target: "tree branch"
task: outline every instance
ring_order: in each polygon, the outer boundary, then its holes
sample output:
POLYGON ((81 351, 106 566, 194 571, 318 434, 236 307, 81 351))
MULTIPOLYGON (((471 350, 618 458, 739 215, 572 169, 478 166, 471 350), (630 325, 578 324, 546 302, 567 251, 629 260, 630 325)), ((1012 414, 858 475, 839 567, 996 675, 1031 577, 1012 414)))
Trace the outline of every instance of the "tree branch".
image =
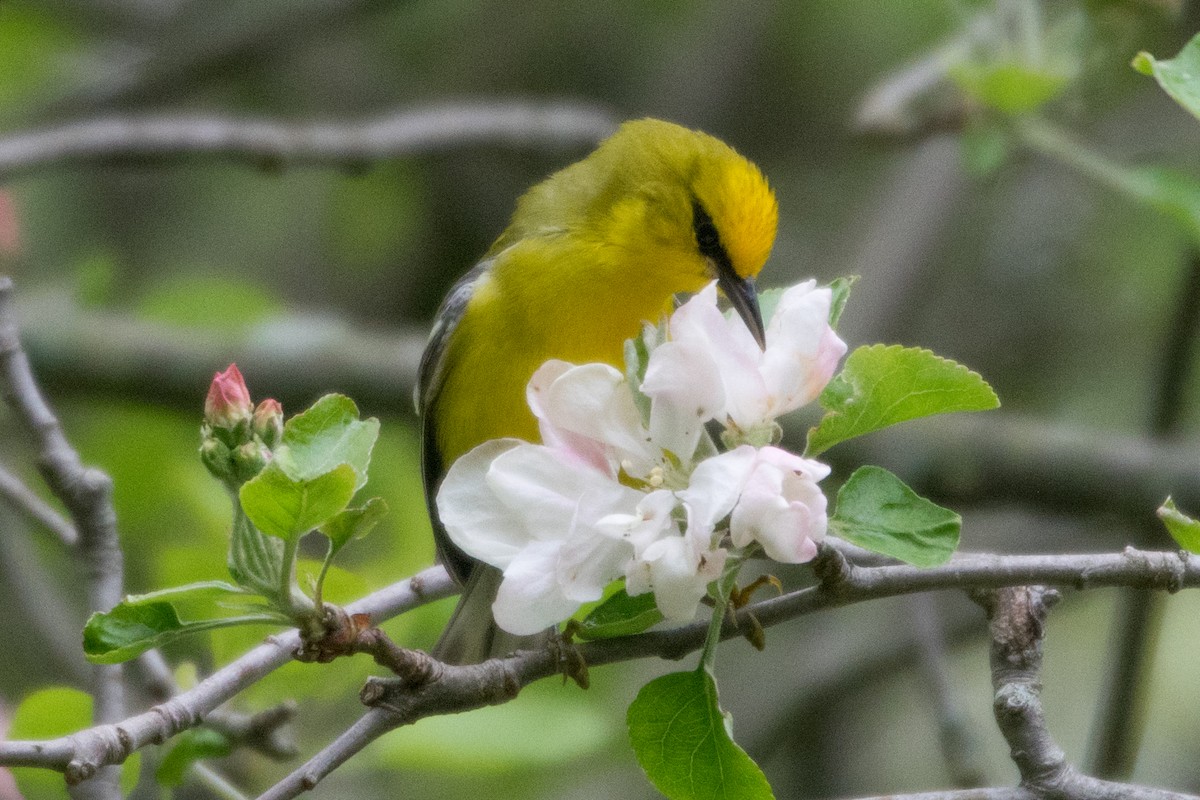
MULTIPOLYGON (((883 597, 940 589, 996 588, 1037 582, 1054 583, 1082 589, 1103 586, 1143 586, 1172 591, 1200 585, 1200 561, 1193 562, 1183 553, 1127 551, 1119 554, 1022 556, 963 555, 940 567, 921 569, 905 565, 859 566, 850 563, 841 550, 856 551, 833 539, 824 544, 813 566, 822 583, 744 607, 722 628, 722 638, 739 637, 751 614, 765 627, 803 614, 883 597)), ((473 665, 434 664, 423 669, 423 680, 369 679, 361 699, 373 708, 339 738, 263 795, 259 800, 287 800, 311 789, 330 772, 375 739, 393 729, 435 715, 458 713, 512 700, 524 685, 561 672, 577 658, 589 667, 652 656, 677 660, 704 645, 708 622, 700 622, 678 628, 580 644, 572 652, 555 647, 527 651, 473 665)), ((1144 795, 1146 800, 1185 797, 1185 795, 1144 795)), ((997 797, 1026 799, 1032 795, 1008 794, 997 797)), ((992 797, 965 794, 956 797, 992 797)))
MULTIPOLYGON (((78 534, 75 553, 86 575, 88 608, 105 612, 120 602, 123 592, 123 558, 117 534, 111 479, 99 470, 85 467, 67 439, 57 418, 38 388, 27 357, 21 347, 12 304, 12 282, 7 276, 0 276, 0 385, 5 399, 37 444, 39 468, 46 483, 67 508, 78 534)), ((126 714, 121 665, 96 665, 92 667, 91 689, 94 705, 93 718, 98 723, 116 722, 126 714)), ((90 786, 72 794, 77 797, 120 797, 117 770, 107 770, 90 786)))
POLYGON ((208 155, 267 165, 326 163, 345 165, 482 144, 528 147, 594 144, 616 129, 615 117, 598 107, 574 103, 490 102, 460 102, 392 113, 351 123, 298 122, 176 115, 114 116, 83 120, 26 132, 0 139, 0 182, 46 167, 81 162, 208 155))
POLYGON ((0 499, 23 516, 57 536, 61 542, 69 548, 74 548, 78 543, 78 533, 73 525, 20 480, 15 474, 0 466, 0 499))
POLYGON ((1049 609, 1058 600, 1058 593, 1040 586, 1003 588, 983 595, 979 599, 988 611, 992 641, 990 656, 994 690, 994 710, 998 725, 1010 747, 1011 755, 1021 774, 1021 784, 1039 796, 1067 800, 1182 800, 1191 796, 1163 790, 1104 781, 1081 774, 1070 764, 1048 730, 1041 702, 1041 673, 1045 618, 1049 609))
MULTIPOLYGON (((212 711, 242 690, 289 661, 300 647, 299 632, 292 630, 273 637, 200 682, 197 686, 120 723, 99 726, 53 740, 0 742, 0 765, 41 767, 63 771, 69 784, 85 780, 102 766, 121 763, 134 751, 149 744, 160 743, 181 731, 199 724, 212 711)), ((441 567, 433 567, 411 578, 388 587, 347 606, 347 613, 368 615, 373 621, 382 621, 424 604, 454 594, 458 589, 441 567)))

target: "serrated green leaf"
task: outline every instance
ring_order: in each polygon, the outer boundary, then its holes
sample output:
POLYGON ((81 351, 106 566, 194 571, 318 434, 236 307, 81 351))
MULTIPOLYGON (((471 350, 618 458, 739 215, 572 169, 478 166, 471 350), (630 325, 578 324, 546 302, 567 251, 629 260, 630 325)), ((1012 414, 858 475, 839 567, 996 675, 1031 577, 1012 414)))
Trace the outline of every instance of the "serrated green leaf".
POLYGON ((1176 543, 1186 550, 1192 553, 1200 553, 1200 522, 1190 517, 1179 510, 1171 497, 1168 497, 1156 513, 1176 543))
POLYGON ((1200 34, 1196 34, 1180 51, 1173 59, 1159 60, 1143 51, 1134 58, 1133 67, 1144 74, 1152 75, 1167 94, 1192 115, 1200 119, 1200 34))
POLYGON ((375 419, 360 420, 358 408, 353 401, 342 395, 331 394, 323 397, 306 411, 289 419, 285 424, 281 447, 277 449, 272 463, 294 481, 311 481, 332 471, 341 464, 349 465, 355 473, 355 491, 365 485, 372 449, 379 433, 379 422, 375 419))
POLYGON ((1070 76, 1060 71, 1034 68, 1020 62, 1002 62, 987 64, 963 63, 949 69, 949 75, 961 89, 977 101, 1007 114, 1020 114, 1034 111, 1056 97, 1067 85, 1070 76))
POLYGON ((361 507, 345 509, 320 527, 320 532, 331 540, 330 557, 353 539, 364 537, 381 521, 388 511, 388 506, 382 498, 376 497, 370 499, 361 507))
POLYGON ((904 421, 941 413, 988 410, 999 406, 999 401, 991 387, 978 374, 955 362, 937 356, 928 350, 895 346, 874 345, 857 348, 847 359, 842 371, 827 386, 819 400, 828 413, 809 432, 806 456, 816 456, 837 443, 904 421))
POLYGON ((644 631, 663 620, 663 616, 656 605, 653 593, 648 592, 635 596, 628 595, 624 589, 620 589, 597 606, 584 618, 577 629, 577 633, 581 638, 591 640, 630 635, 644 631))
POLYGON ((170 748, 160 763, 154 777, 161 786, 173 788, 182 784, 187 771, 193 764, 203 759, 224 757, 233 752, 233 744, 226 736, 210 728, 201 727, 186 730, 174 739, 170 748))
POLYGON ((901 560, 918 567, 933 567, 947 562, 958 546, 961 518, 957 513, 941 507, 918 495, 893 474, 879 467, 865 466, 855 471, 838 492, 836 510, 830 521, 831 532, 854 544, 901 560))
POLYGON ((288 541, 324 524, 345 509, 356 491, 356 472, 350 464, 342 463, 308 480, 292 478, 273 461, 261 473, 243 485, 239 493, 240 502, 246 515, 256 528, 264 533, 288 541))
POLYGON ((653 680, 642 688, 628 710, 627 717, 630 740, 639 763, 654 786, 670 800, 763 800, 774 797, 766 778, 756 764, 730 737, 727 718, 719 708, 715 681, 705 669, 669 674, 653 680))
MULTIPOLYGON (((46 740, 68 735, 93 725, 93 699, 89 694, 70 687, 50 687, 33 692, 24 698, 13 714, 12 723, 5 736, 5 740, 46 740)), ((67 798, 66 785, 61 774, 47 769, 15 767, 10 769, 22 796, 31 800, 44 800, 48 798, 67 798)), ((122 763, 120 780, 121 796, 127 797, 137 784, 140 764, 140 753, 134 752, 122 763)))
MULTIPOLYGON (((140 599, 134 602, 123 601, 108 612, 93 613, 83 629, 83 647, 85 656, 93 663, 104 664, 120 663, 151 649, 190 634, 238 625, 280 622, 279 616, 263 613, 256 613, 237 616, 211 617, 193 619, 181 618, 180 611, 184 604, 178 606, 170 602, 140 599)), ((187 603, 195 602, 196 597, 189 597, 187 603)))

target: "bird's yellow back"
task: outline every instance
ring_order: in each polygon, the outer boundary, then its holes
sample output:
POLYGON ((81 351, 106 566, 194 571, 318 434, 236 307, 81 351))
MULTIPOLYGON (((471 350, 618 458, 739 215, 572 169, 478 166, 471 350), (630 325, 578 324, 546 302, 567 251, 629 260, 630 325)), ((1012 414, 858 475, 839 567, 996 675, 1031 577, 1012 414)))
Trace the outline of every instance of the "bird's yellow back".
MULTIPOLYGON (((548 359, 621 365, 624 341, 637 334, 643 321, 657 321, 678 293, 695 291, 719 276, 717 260, 742 279, 755 277, 769 254, 776 232, 777 211, 774 196, 757 168, 718 139, 669 123, 649 119, 626 123, 591 155, 534 186, 520 199, 511 222, 480 263, 452 292, 439 316, 422 369, 419 399, 424 417, 427 491, 432 495, 438 480, 452 461, 484 441, 507 436, 538 441, 536 425, 525 399, 525 387, 534 371, 548 359)), ((447 542, 438 542, 444 560, 447 542)))

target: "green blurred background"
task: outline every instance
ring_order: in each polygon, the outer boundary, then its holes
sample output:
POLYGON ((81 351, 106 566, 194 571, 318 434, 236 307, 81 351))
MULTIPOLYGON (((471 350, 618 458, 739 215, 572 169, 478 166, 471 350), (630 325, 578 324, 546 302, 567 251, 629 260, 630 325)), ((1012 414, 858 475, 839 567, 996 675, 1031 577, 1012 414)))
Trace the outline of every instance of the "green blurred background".
MULTIPOLYGON (((1172 56, 1200 26, 1198 3, 1152 2, 668 0, 596 3, 333 0, 3 0, 0 4, 0 148, 18 134, 98 116, 171 113, 347 123, 446 103, 515 102, 581 109, 603 121, 656 115, 718 134, 760 165, 776 190, 781 212, 779 239, 760 284, 861 275, 841 327, 850 346, 880 341, 925 346, 977 369, 998 389, 1005 411, 1103 439, 1150 433, 1163 359, 1195 240, 1159 206, 1137 202, 1082 174, 1071 158, 1037 153, 1018 127, 1028 119, 1054 125, 1119 168, 1154 165, 1199 175, 1200 125, 1127 64, 1139 49, 1172 56), (881 84, 900 88, 890 103, 863 104, 881 84), (996 90, 997 73, 1015 64, 1019 79, 996 90)), ((201 405, 210 375, 237 358, 255 397, 278 396, 293 413, 326 391, 344 391, 384 422, 367 493, 385 496, 393 511, 377 531, 345 552, 333 600, 352 598, 428 566, 433 552, 420 489, 410 380, 414 350, 445 290, 492 241, 524 188, 589 151, 588 135, 564 141, 445 145, 401 157, 302 164, 196 156, 88 159, 0 173, 15 240, 0 238, 0 272, 13 275, 28 352, 83 459, 113 475, 130 592, 223 575, 228 503, 196 459, 201 405)), ((735 642, 722 649, 718 674, 737 738, 763 766, 780 798, 853 796, 950 786, 929 674, 914 656, 914 601, 900 600, 822 614, 770 630, 765 654, 735 642)), ((654 798, 624 741, 624 710, 644 680, 679 665, 642 662, 594 670, 590 692, 546 680, 506 706, 424 722, 386 737, 324 782, 314 796, 371 798, 654 798)), ((0 711, 8 718, 28 691, 83 680, 77 632, 85 615, 75 566, 47 536, 0 509, 0 665, 0 711)), ((1133 780, 1200 791, 1196 598, 1184 593, 1154 613, 1159 632, 1143 714, 1148 724, 1133 780)), ((1000 483, 983 503, 964 505, 963 548, 1043 552, 1171 545, 1153 526, 1153 504, 1133 514, 1102 503, 1043 504, 1000 483)), ((1045 682, 1050 725, 1071 758, 1086 763, 1117 594, 1072 595, 1050 621, 1045 682)), ((932 601, 949 641, 948 676, 986 784, 1017 780, 993 721, 982 614, 963 597, 946 595, 932 601)), ((362 657, 329 665, 290 665, 234 701, 243 711, 298 697, 297 738, 308 756, 360 714, 356 692, 373 666, 362 657)), ((170 648, 168 659, 204 674, 270 632, 242 628, 170 648)), ((216 764, 252 797, 295 766, 242 754, 216 764)), ((453 604, 446 601, 387 625, 402 644, 429 646, 453 604)), ((0 462, 37 484, 29 440, 0 408, 0 462)), ((1196 431, 1195 387, 1184 381, 1177 438, 1196 431)), ((883 446, 868 454, 875 460, 904 459, 883 446)), ((175 796, 212 796, 188 783, 175 796)))

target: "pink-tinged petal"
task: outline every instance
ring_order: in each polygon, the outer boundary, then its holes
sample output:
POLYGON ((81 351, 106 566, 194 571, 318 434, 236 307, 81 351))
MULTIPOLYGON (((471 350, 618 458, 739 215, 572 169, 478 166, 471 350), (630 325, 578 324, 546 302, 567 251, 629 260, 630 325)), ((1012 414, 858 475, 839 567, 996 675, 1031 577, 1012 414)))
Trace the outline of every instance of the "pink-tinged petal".
POLYGON ((812 280, 787 289, 781 298, 767 330, 767 348, 763 357, 761 370, 770 399, 769 417, 774 418, 811 402, 818 396, 830 379, 847 347, 827 323, 833 294, 829 288, 816 289, 812 280))
POLYGON ((497 624, 504 630, 517 635, 533 635, 571 616, 582 605, 565 597, 556 575, 555 567, 563 543, 559 541, 533 542, 523 549, 504 571, 504 577, 492 607, 497 624))
POLYGON ((514 439, 487 441, 456 460, 451 466, 438 491, 437 502, 439 519, 453 542, 470 556, 501 569, 506 568, 530 540, 523 518, 494 494, 487 483, 486 477, 494 462, 500 455, 520 447, 536 447, 514 439))
POLYGON ((559 427, 554 422, 547 407, 549 391, 554 382, 575 366, 562 360, 548 360, 536 371, 528 384, 526 394, 527 401, 538 423, 542 443, 550 447, 572 453, 580 460, 600 470, 609 470, 607 454, 604 443, 559 427))
POLYGON ((731 515, 730 524, 731 539, 736 546, 743 547, 754 541, 759 541, 769 558, 786 563, 799 563, 810 560, 816 553, 816 542, 824 537, 827 525, 827 500, 816 482, 828 474, 829 467, 810 459, 804 459, 777 448, 763 448, 731 515))
POLYGON ((252 415, 253 405, 243 377, 235 364, 231 364, 226 370, 215 374, 212 381, 205 401, 204 414, 205 421, 214 427, 233 430, 241 422, 249 422, 252 415))
POLYGON ((575 367, 565 372, 550 385, 543 399, 547 417, 556 428, 602 443, 612 450, 612 455, 618 462, 630 459, 649 464, 655 461, 657 453, 652 447, 628 385, 623 375, 609 365, 596 363, 575 367))

